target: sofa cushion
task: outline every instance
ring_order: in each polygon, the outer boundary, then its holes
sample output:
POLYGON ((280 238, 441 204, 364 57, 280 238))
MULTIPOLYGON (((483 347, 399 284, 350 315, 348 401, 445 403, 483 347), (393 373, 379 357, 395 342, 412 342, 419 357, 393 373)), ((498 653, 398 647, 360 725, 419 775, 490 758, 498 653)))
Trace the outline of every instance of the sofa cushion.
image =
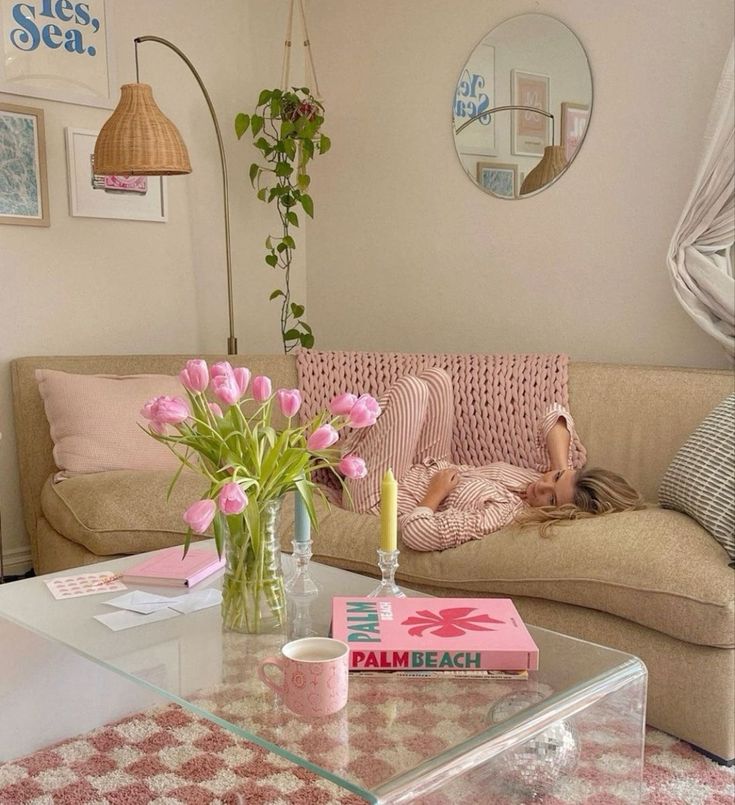
POLYGON ((735 394, 731 394, 710 412, 677 453, 662 480, 659 491, 659 501, 662 506, 683 512, 696 520, 725 548, 731 559, 735 559, 735 394))
MULTIPOLYGON (((417 552, 400 545, 398 577, 406 586, 454 589, 458 595, 528 596, 582 606, 616 615, 685 641, 708 646, 731 647, 735 644, 733 613, 733 574, 724 551, 694 520, 678 512, 651 508, 641 511, 612 514, 557 527, 549 538, 540 538, 536 527, 509 526, 480 540, 474 540, 443 552, 417 552)), ((319 531, 314 538, 314 559, 359 572, 377 574, 376 556, 379 534, 379 518, 334 508, 321 519, 319 531)))
POLYGON ((108 376, 76 374, 46 369, 36 369, 36 376, 54 444, 53 455, 61 477, 66 478, 81 474, 127 469, 153 470, 168 469, 171 473, 178 468, 178 460, 166 447, 149 436, 137 423, 145 422, 139 413, 146 401, 158 395, 183 396, 183 389, 176 377, 163 375, 108 376))
POLYGON ((66 538, 82 545, 97 556, 104 557, 119 554, 133 554, 183 543, 187 529, 181 515, 187 507, 207 492, 207 480, 193 472, 183 472, 174 487, 168 502, 166 497, 173 475, 169 470, 147 471, 120 470, 81 475, 55 484, 50 477, 42 490, 41 501, 42 512, 49 524, 66 538))

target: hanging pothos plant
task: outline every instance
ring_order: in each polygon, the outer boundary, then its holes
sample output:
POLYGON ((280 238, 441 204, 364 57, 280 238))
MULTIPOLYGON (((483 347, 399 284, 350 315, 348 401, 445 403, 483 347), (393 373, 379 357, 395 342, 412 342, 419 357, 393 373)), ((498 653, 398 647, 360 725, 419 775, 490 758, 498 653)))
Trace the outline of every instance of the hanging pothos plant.
POLYGON ((267 203, 275 202, 281 223, 280 234, 267 236, 265 263, 283 272, 283 284, 270 293, 270 300, 280 300, 281 308, 280 324, 284 352, 288 353, 299 345, 310 349, 314 344, 314 336, 311 328, 304 319, 305 307, 291 300, 290 274, 295 242, 291 234, 291 227, 299 227, 298 207, 313 219, 314 203, 308 192, 310 180, 307 170, 308 162, 317 155, 326 153, 330 146, 330 139, 320 131, 324 118, 323 105, 312 96, 308 88, 293 88, 289 91, 278 89, 261 91, 255 111, 251 116, 240 112, 235 119, 235 130, 239 140, 250 129, 254 145, 261 153, 264 164, 252 163, 249 172, 250 179, 259 199, 267 203))

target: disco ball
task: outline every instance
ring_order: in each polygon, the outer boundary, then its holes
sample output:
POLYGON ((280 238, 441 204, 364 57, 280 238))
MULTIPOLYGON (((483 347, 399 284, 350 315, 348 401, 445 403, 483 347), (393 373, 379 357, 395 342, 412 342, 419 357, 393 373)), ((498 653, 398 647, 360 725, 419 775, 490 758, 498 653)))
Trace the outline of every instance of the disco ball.
MULTIPOLYGON (((576 768, 580 753, 580 741, 576 730, 570 722, 562 719, 521 745, 505 752, 500 758, 503 785, 530 798, 540 797, 550 792, 561 777, 571 774, 576 768)), ((494 724, 501 723, 522 710, 534 705, 546 698, 544 694, 532 691, 523 691, 505 696, 497 701, 489 713, 489 720, 494 724)))

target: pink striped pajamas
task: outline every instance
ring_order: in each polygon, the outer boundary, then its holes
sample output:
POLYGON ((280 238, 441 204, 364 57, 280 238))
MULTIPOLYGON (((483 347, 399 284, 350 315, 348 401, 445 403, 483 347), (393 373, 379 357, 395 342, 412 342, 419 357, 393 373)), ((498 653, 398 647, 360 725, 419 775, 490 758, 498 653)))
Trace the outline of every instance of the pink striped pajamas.
POLYGON ((403 544, 415 550, 443 550, 494 532, 511 522, 516 512, 525 505, 519 494, 549 468, 550 461, 546 448, 546 437, 558 419, 563 416, 570 434, 570 446, 575 435, 573 421, 569 412, 557 404, 550 407, 537 427, 537 469, 521 468, 499 461, 482 467, 452 464, 450 455, 454 412, 453 396, 450 377, 443 369, 431 368, 417 376, 407 375, 399 379, 380 399, 382 413, 373 427, 351 432, 342 452, 356 452, 365 459, 369 471, 365 479, 347 480, 354 507, 357 512, 379 513, 381 479, 388 468, 392 469, 398 482, 398 518, 403 544), (420 505, 426 494, 430 479, 438 470, 454 467, 460 475, 459 483, 435 512, 420 505))

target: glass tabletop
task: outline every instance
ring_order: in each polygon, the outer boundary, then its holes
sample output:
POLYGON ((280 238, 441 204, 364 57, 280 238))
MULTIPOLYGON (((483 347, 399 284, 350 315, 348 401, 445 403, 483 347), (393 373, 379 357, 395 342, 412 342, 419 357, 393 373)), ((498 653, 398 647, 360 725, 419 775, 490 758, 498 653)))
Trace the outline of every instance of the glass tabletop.
MULTIPOLYGON (((256 667, 263 658, 277 653, 286 639, 329 632, 332 595, 367 595, 376 585, 375 579, 314 563, 310 571, 322 589, 315 599, 289 601, 289 635, 245 635, 222 631, 219 606, 113 633, 93 616, 114 611, 103 603, 121 594, 116 592, 59 600, 53 599, 44 580, 90 570, 119 572, 142 559, 137 555, 0 586, 0 616, 59 643, 254 742, 312 770, 373 802, 400 801, 400 791, 415 790, 416 780, 450 776, 507 748, 510 741, 526 740, 546 720, 571 715, 646 673, 642 663, 631 655, 535 627, 528 626, 539 648, 540 668, 525 679, 453 678, 449 674, 430 678, 408 678, 390 674, 350 675, 349 702, 341 712, 322 719, 308 719, 291 713, 257 677, 256 667), (508 696, 527 703, 521 710, 496 706, 508 696)), ((197 585, 194 590, 220 587, 222 571, 197 585)), ((138 588, 165 595, 181 595, 180 589, 147 586, 138 588)), ((292 568, 291 556, 282 557, 287 576, 292 568)))

